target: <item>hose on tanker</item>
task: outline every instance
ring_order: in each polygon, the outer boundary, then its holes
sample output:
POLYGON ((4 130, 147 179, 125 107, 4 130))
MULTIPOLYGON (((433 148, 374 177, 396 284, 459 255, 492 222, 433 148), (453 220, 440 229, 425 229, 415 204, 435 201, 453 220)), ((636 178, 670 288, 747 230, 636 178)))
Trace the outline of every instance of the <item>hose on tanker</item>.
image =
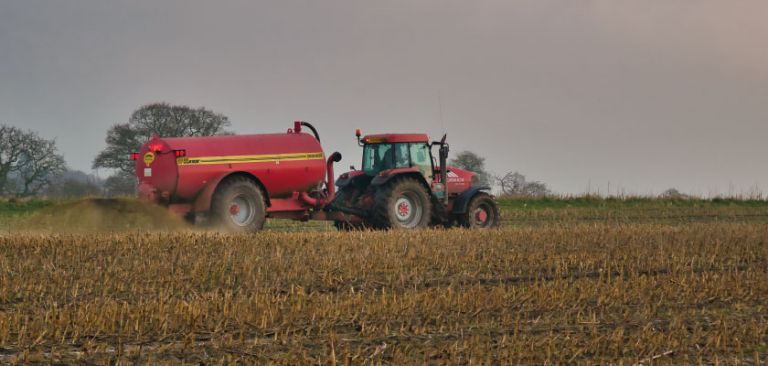
POLYGON ((303 121, 301 121, 300 124, 309 128, 313 133, 318 142, 320 142, 320 139, 319 134, 314 126, 313 127, 310 123, 303 121))

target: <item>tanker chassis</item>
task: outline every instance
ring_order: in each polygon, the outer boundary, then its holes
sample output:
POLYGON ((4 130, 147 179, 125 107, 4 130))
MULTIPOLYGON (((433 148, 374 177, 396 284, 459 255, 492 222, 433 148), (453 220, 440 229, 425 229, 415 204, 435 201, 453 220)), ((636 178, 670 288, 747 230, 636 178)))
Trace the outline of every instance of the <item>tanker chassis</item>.
POLYGON ((298 220, 332 220, 338 229, 416 229, 431 226, 489 228, 499 225, 499 212, 494 198, 489 192, 489 187, 478 185, 475 173, 446 165, 449 147, 445 140, 430 142, 426 134, 386 134, 362 136, 358 128, 356 132, 358 143, 363 149, 362 168, 342 174, 334 184, 333 164, 341 160, 341 153, 335 152, 326 158, 317 130, 307 122, 297 121, 286 133, 195 137, 160 137, 155 135, 131 156, 135 163, 139 198, 160 204, 194 222, 203 221, 214 223, 230 231, 248 232, 261 230, 267 218, 282 218, 298 220), (432 147, 438 147, 438 159, 433 158, 432 147))

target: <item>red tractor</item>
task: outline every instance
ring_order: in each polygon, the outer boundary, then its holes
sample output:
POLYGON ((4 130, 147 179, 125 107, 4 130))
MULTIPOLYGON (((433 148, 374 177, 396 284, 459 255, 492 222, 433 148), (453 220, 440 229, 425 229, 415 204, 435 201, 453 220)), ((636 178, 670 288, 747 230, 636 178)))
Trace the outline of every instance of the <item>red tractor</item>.
POLYGON ((456 225, 473 228, 489 228, 499 225, 499 212, 493 196, 488 193, 490 187, 477 185, 477 174, 447 165, 448 147, 445 134, 441 141, 430 143, 427 134, 387 134, 362 136, 357 130, 358 144, 363 147, 362 169, 342 174, 336 183, 340 190, 326 209, 351 215, 345 220, 335 220, 335 226, 340 229, 350 229, 367 227, 381 229, 409 229, 440 225, 448 227, 456 225), (434 145, 439 147, 439 165, 431 152, 434 145))
POLYGON ((430 143, 426 134, 393 134, 361 136, 359 129, 356 134, 363 151, 362 169, 342 174, 334 185, 333 163, 342 160, 338 151, 326 158, 316 129, 307 122, 297 121, 287 133, 275 134, 166 138, 154 136, 132 158, 136 163, 139 198, 162 204, 193 221, 212 221, 232 231, 256 231, 261 229, 267 217, 301 220, 333 220, 338 229, 412 229, 438 225, 489 228, 499 225, 499 213, 494 198, 487 192, 490 188, 476 185, 476 174, 446 165, 449 145, 444 140, 430 143), (439 146, 439 159, 433 158, 432 149, 439 146), (303 132, 303 126, 311 130, 312 135, 303 132))

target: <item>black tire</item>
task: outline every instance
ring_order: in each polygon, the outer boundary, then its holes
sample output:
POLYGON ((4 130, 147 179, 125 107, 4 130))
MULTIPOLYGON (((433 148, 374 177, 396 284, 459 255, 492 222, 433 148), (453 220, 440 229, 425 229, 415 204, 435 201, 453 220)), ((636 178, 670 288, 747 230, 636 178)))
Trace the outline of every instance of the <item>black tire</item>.
POLYGON ((376 229, 417 229, 426 227, 430 224, 432 206, 430 198, 424 186, 416 180, 411 178, 402 178, 391 181, 377 190, 374 197, 374 205, 372 210, 371 223, 376 229))
POLYGON ((359 197, 362 193, 361 189, 355 186, 347 186, 339 189, 336 193, 334 198, 328 206, 332 208, 337 206, 342 207, 354 207, 359 197))
POLYGON ((481 192, 475 195, 470 201, 467 208, 467 212, 459 216, 459 223, 466 228, 480 228, 485 229, 497 227, 500 220, 499 210, 497 205, 490 195, 481 192))
POLYGON ((266 206, 263 192, 254 182, 246 178, 238 177, 225 180, 217 189, 212 199, 212 219, 215 224, 228 231, 237 232, 255 232, 262 229, 266 220, 266 206))
MULTIPOLYGON (((355 207, 355 205, 362 192, 359 188, 353 185, 352 185, 341 188, 337 191, 335 197, 329 207, 332 209, 337 206, 344 207, 355 207)), ((347 221, 335 220, 334 225, 335 228, 340 231, 346 231, 363 230, 366 226, 362 223, 351 223, 347 221)))

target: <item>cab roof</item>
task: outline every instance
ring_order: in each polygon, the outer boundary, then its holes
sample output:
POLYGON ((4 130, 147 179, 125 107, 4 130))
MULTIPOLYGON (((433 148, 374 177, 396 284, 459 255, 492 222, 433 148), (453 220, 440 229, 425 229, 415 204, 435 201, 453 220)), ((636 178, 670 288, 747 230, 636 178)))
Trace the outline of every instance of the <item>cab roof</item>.
POLYGON ((429 140, 428 134, 376 134, 374 135, 367 135, 361 140, 365 143, 371 144, 376 143, 396 143, 419 142, 423 142, 427 143, 429 140))

